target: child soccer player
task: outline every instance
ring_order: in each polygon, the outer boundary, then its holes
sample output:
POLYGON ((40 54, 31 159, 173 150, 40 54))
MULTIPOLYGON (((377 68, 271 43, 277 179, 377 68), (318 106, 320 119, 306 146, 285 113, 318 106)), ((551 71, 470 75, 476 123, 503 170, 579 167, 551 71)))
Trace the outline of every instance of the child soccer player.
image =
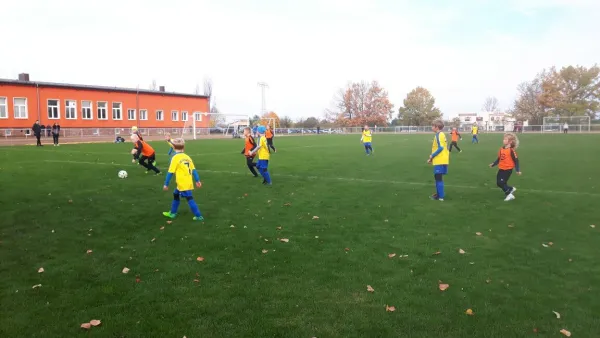
POLYGON ((177 186, 173 193, 173 200, 170 211, 163 212, 164 216, 172 219, 176 217, 180 202, 180 198, 183 197, 186 199, 191 210, 194 215, 193 221, 203 221, 204 219, 193 197, 192 192, 194 188, 194 181, 197 188, 201 188, 202 184, 198 173, 191 158, 183 152, 185 141, 181 138, 171 140, 176 153, 173 157, 167 173, 163 188, 164 191, 167 191, 171 179, 175 174, 176 184, 177 186))
POLYGON ((134 163, 139 159, 139 164, 147 169, 146 174, 152 169, 157 175, 160 174, 160 170, 154 164, 156 160, 155 152, 153 148, 145 142, 139 139, 139 138, 136 134, 132 134, 131 138, 135 145, 132 151, 133 158, 132 162, 134 163), (148 161, 146 164, 146 159, 148 161))
POLYGON ((276 154, 276 150, 273 144, 274 132, 271 127, 270 125, 267 125, 266 133, 265 133, 267 141, 267 146, 268 144, 269 149, 272 149, 276 154))
POLYGON ((502 189, 505 195, 505 201, 510 201, 515 199, 514 193, 517 188, 508 186, 508 181, 514 169, 516 169, 517 176, 521 174, 518 158, 515 149, 519 146, 519 141, 516 135, 512 133, 505 133, 503 140, 503 146, 499 151, 497 159, 490 165, 490 168, 495 167, 497 164, 499 168, 497 175, 497 186, 502 189))
POLYGON ((475 123, 472 127, 472 144, 475 143, 479 144, 478 143, 478 125, 476 124, 475 123))
POLYGON ((361 140, 362 144, 363 142, 367 156, 369 156, 372 152, 373 154, 372 141, 372 133, 370 130, 368 125, 365 125, 362 133, 361 140))
POLYGON ((264 179, 263 182, 264 185, 272 185, 271 179, 268 170, 268 164, 270 157, 270 153, 267 144, 265 135, 266 129, 264 126, 260 126, 257 130, 260 136, 258 145, 255 149, 250 152, 250 156, 254 156, 255 153, 258 153, 258 162, 256 166, 264 179))
POLYGON ((245 155, 248 168, 254 176, 254 177, 258 177, 258 174, 255 169, 256 165, 253 161, 255 157, 250 155, 251 151, 256 147, 256 143, 252 135, 251 129, 247 126, 243 131, 245 139, 245 145, 242 151, 242 154, 245 155))
POLYGON ((432 145, 432 152, 427 162, 433 164, 434 174, 436 189, 436 193, 431 196, 431 199, 436 200, 443 201, 445 196, 444 189, 443 175, 446 175, 448 171, 449 159, 449 152, 447 148, 447 140, 445 135, 442 131, 444 125, 441 120, 435 120, 432 125, 432 130, 435 134, 432 145))
POLYGON ((460 152, 462 152, 463 151, 459 148, 457 143, 460 138, 462 141, 462 138, 460 134, 457 130, 457 128, 453 128, 451 134, 451 143, 448 150, 451 152, 453 147, 453 146, 460 152))

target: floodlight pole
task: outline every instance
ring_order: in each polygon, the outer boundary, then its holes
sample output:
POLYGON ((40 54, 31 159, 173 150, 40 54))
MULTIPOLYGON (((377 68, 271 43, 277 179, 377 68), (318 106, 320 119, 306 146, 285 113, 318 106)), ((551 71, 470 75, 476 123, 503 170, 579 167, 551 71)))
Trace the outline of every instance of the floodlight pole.
POLYGON ((264 82, 260 82, 259 81, 258 86, 261 87, 262 101, 261 114, 264 115, 266 114, 266 88, 269 88, 268 84, 264 82))

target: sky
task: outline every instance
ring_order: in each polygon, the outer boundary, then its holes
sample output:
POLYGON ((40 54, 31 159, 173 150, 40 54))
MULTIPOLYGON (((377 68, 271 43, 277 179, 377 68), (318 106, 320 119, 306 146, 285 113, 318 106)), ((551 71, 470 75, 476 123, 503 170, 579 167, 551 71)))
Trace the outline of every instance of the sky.
POLYGON ((545 67, 573 65, 593 66, 600 59, 599 27, 600 1, 594 0, 436 0, 259 0, 255 1, 223 0, 5 0, 2 4, 0 62, 0 78, 16 78, 20 72, 29 73, 32 80, 108 86, 148 88, 154 79, 168 91, 192 93, 207 78, 212 79, 215 101, 220 111, 229 114, 253 115, 261 112, 261 90, 256 83, 267 82, 266 109, 295 119, 312 116, 321 117, 325 109, 332 107, 335 93, 350 82, 376 81, 387 90, 396 113, 407 93, 418 85, 429 89, 445 117, 453 117, 460 113, 480 111, 486 96, 496 96, 502 109, 509 108, 515 98, 518 84, 531 79, 545 67))

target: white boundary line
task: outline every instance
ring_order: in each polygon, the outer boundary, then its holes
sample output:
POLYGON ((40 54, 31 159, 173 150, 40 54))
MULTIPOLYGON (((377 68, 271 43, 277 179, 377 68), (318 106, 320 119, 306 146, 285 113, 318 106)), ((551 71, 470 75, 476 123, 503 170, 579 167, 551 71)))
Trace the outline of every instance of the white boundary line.
MULTIPOLYGON (((283 174, 272 174, 272 176, 279 177, 286 177, 298 179, 320 180, 339 181, 346 181, 368 183, 370 183, 422 186, 433 186, 433 183, 417 182, 411 182, 388 180, 377 180, 356 178, 338 177, 306 176, 283 174)), ((600 193, 565 191, 539 190, 535 189, 521 189, 518 191, 532 193, 555 194, 581 195, 594 196, 600 196, 600 193)), ((123 164, 115 163, 93 162, 61 160, 43 160, 44 162, 53 163, 62 163, 79 164, 94 165, 123 166, 123 164)), ((201 172, 235 175, 247 175, 245 172, 243 173, 232 171, 221 171, 196 169, 201 172)), ((458 185, 446 184, 445 187, 465 189, 481 189, 484 187, 458 185)), ((498 188, 489 188, 489 190, 498 190, 498 188)))

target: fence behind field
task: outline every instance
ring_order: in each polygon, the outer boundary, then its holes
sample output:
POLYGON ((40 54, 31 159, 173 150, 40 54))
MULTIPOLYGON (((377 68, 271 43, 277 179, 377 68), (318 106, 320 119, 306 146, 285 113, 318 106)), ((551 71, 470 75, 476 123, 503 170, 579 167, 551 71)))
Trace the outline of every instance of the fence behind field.
MULTIPOLYGON (((118 135, 128 140, 131 130, 124 128, 62 128, 60 132, 60 143, 89 142, 114 142, 118 135)), ((276 128, 274 133, 278 136, 299 136, 323 134, 358 134, 362 132, 362 127, 335 127, 332 128, 276 128)), ((0 145, 35 144, 35 138, 31 130, 27 128, 15 128, 13 129, 0 129, 0 145)), ((562 125, 553 124, 551 125, 533 125, 505 130, 504 126, 496 126, 492 128, 480 128, 480 133, 500 133, 508 131, 514 132, 543 134, 550 133, 563 133, 562 125)), ((157 140, 164 139, 165 134, 170 133, 173 137, 182 136, 187 139, 193 139, 193 128, 140 128, 139 131, 146 140, 157 140)), ((391 127, 380 127, 372 128, 374 133, 400 134, 431 133, 431 126, 393 126, 391 127)), ((196 128, 196 139, 219 138, 230 138, 241 130, 236 130, 232 127, 227 128, 196 128)), ((568 133, 600 133, 600 124, 569 125, 568 133)), ((42 143, 52 143, 52 134, 48 128, 42 131, 42 143)), ((458 128, 460 133, 470 134, 470 127, 458 128)))

